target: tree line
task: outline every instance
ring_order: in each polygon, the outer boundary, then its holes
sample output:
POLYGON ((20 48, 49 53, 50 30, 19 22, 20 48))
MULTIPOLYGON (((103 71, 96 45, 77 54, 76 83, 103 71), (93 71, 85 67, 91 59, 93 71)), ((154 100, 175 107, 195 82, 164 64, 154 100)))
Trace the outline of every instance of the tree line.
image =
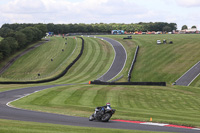
POLYGON ((2 39, 4 40, 0 41, 0 61, 8 57, 13 54, 17 51, 25 48, 29 45, 40 40, 41 40, 41 38, 45 36, 47 31, 46 25, 42 24, 28 25, 30 24, 5 24, 1 27, 0 32, 0 36, 4 38, 2 39))
MULTIPOLYGON (((111 30, 123 30, 128 32, 141 31, 145 32, 146 31, 160 31, 167 32, 178 29, 177 28, 177 24, 175 23, 157 22, 153 23, 153 22, 146 23, 142 22, 138 23, 133 23, 129 24, 119 23, 110 23, 108 24, 104 23, 86 24, 82 23, 76 24, 52 24, 54 23, 43 24, 41 25, 45 25, 47 29, 47 31, 52 32, 53 32, 56 34, 60 34, 75 33, 79 32, 84 33, 98 33, 96 32, 105 33, 111 33, 111 30)), ((4 28, 8 28, 15 31, 18 31, 26 27, 33 27, 39 24, 5 24, 1 27, 4 28)))
POLYGON ((111 33, 111 30, 123 30, 128 32, 141 31, 145 32, 148 31, 160 31, 167 32, 178 29, 177 28, 177 24, 175 23, 158 22, 152 23, 154 22, 145 23, 142 22, 138 23, 133 23, 129 24, 119 23, 112 23, 108 24, 104 23, 86 24, 82 23, 76 24, 52 24, 54 23, 42 24, 43 23, 35 24, 28 23, 20 24, 17 23, 13 24, 4 24, 0 29, 0 36, 4 38, 0 43, 0 60, 4 59, 17 51, 23 49, 32 43, 41 40, 41 38, 45 36, 47 31, 48 32, 54 32, 54 34, 59 34, 78 33, 111 33))
POLYGON ((55 34, 59 34, 76 33, 78 32, 83 33, 111 33, 111 30, 123 30, 129 32, 140 31, 144 32, 149 31, 158 31, 169 32, 177 29, 177 24, 175 23, 156 22, 155 23, 149 22, 151 23, 147 23, 139 22, 141 23, 132 24, 134 23, 128 24, 111 23, 109 24, 102 23, 88 24, 81 23, 79 24, 55 24, 51 23, 47 24, 47 27, 48 31, 54 32, 55 34))

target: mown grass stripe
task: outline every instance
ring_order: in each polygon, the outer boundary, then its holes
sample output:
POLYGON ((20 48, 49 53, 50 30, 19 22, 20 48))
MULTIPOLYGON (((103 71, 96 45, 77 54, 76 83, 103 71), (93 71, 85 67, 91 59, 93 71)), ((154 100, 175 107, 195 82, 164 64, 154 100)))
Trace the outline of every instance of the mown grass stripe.
POLYGON ((80 62, 79 63, 77 68, 76 66, 76 69, 71 77, 68 81, 69 82, 71 82, 77 79, 78 79, 79 74, 81 74, 87 67, 92 59, 94 54, 96 50, 97 49, 92 50, 93 47, 95 47, 91 45, 90 42, 85 41, 85 51, 83 53, 83 58, 79 59, 82 61, 80 62))
POLYGON ((65 104, 80 105, 80 102, 79 102, 81 98, 83 93, 88 90, 87 89, 87 88, 82 87, 78 89, 72 93, 70 97, 66 98, 65 103, 65 104))
POLYGON ((97 91, 97 94, 94 99, 94 104, 97 106, 101 106, 106 104, 107 98, 107 92, 109 90, 103 87, 97 91))
POLYGON ((80 100, 79 100, 81 105, 86 106, 95 106, 94 102, 93 104, 94 99, 97 94, 97 93, 100 88, 96 87, 98 88, 94 87, 92 87, 90 88, 82 94, 82 96, 80 100))
POLYGON ((96 57, 96 61, 95 59, 94 64, 91 64, 87 72, 86 71, 87 75, 83 74, 79 79, 81 80, 77 81, 78 82, 88 81, 92 79, 90 78, 93 77, 93 80, 98 78, 100 76, 98 75, 103 75, 109 67, 111 60, 112 62, 112 58, 113 56, 111 54, 112 49, 109 47, 112 47, 108 44, 104 43, 98 39, 99 40, 95 39, 95 43, 94 44, 99 46, 98 48, 100 53, 97 55, 99 56, 95 55, 94 56, 96 57))
POLYGON ((75 47, 76 46, 72 44, 75 43, 74 40, 73 40, 69 38, 68 41, 71 42, 67 45, 65 45, 65 40, 66 39, 53 37, 50 42, 48 42, 23 56, 16 61, 3 75, 3 77, 8 77, 13 80, 31 80, 40 78, 44 78, 50 76, 58 74, 59 73, 55 71, 53 74, 52 72, 59 67, 71 53, 75 47), (39 72, 41 75, 42 76, 38 77, 37 73, 38 75, 39 72), (62 50, 63 49, 66 51, 62 52, 62 50), (50 60, 53 59, 53 61, 50 60), (15 72, 15 74, 12 73, 15 72), (52 73, 51 74, 51 75, 48 74, 52 73))
POLYGON ((78 80, 76 82, 84 81, 82 80, 85 78, 86 78, 91 75, 92 71, 96 71, 96 67, 98 63, 99 66, 99 61, 100 61, 102 57, 102 53, 101 52, 102 50, 98 43, 92 39, 91 40, 91 44, 89 45, 92 45, 92 48, 88 50, 93 50, 94 52, 89 56, 93 58, 88 59, 87 66, 82 66, 86 69, 82 70, 85 72, 81 74, 79 74, 78 80), (85 75, 86 72, 88 75, 85 75))
POLYGON ((64 88, 62 92, 57 95, 53 98, 51 99, 50 104, 55 105, 59 105, 63 106, 67 103, 65 103, 66 99, 68 99, 78 88, 75 86, 69 86, 65 87, 61 87, 59 88, 64 88))

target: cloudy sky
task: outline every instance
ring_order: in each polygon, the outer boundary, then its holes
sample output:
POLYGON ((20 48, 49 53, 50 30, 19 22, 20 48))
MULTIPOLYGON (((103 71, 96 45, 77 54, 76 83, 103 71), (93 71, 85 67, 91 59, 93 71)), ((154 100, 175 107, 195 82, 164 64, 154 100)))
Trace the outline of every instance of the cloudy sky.
POLYGON ((199 11, 200 7, 200 0, 0 0, 0 26, 5 23, 53 23, 58 24, 62 23, 66 24, 73 23, 88 23, 86 24, 95 23, 101 23, 99 22, 108 23, 126 23, 151 22, 172 22, 178 24, 178 29, 181 29, 182 26, 186 24, 189 27, 196 25, 199 30, 200 28, 200 15, 199 11))

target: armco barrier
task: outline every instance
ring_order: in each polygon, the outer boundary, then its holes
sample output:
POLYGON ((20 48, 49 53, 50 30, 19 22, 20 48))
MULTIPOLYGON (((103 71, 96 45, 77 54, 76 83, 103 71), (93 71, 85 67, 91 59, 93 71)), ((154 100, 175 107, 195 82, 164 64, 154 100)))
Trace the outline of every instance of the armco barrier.
POLYGON ((134 58, 131 65, 130 69, 128 73, 128 82, 130 82, 131 78, 132 70, 133 72, 134 65, 136 61, 137 55, 139 50, 139 46, 137 46, 135 53, 134 58))
POLYGON ((95 81, 90 81, 90 84, 103 85, 137 85, 152 86, 166 86, 166 82, 104 82, 97 80, 93 80, 95 81))
POLYGON ((10 81, 0 82, 0 84, 31 84, 44 83, 57 80, 58 79, 64 76, 71 67, 76 63, 83 53, 84 47, 84 39, 81 37, 78 38, 82 39, 82 46, 81 50, 79 54, 76 58, 76 59, 72 61, 72 63, 68 65, 64 71, 58 75, 52 78, 42 80, 34 81, 18 81, 20 82, 14 81, 10 81))

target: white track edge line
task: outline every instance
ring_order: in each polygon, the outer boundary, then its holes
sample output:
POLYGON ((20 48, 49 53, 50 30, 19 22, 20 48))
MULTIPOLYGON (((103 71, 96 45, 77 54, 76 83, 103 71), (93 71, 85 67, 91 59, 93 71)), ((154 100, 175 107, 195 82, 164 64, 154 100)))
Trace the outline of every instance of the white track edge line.
POLYGON ((165 126, 170 124, 167 124, 157 123, 147 122, 145 123, 139 123, 145 125, 160 126, 165 126))
POLYGON ((190 86, 190 85, 200 74, 199 72, 199 74, 186 86, 190 86))
MULTIPOLYGON (((126 54, 126 59, 124 63, 123 67, 119 73, 117 73, 116 76, 108 80, 108 81, 113 79, 117 76, 119 75, 117 74, 121 73, 121 72, 124 68, 126 64, 127 60, 127 54, 126 50, 123 45, 119 42, 113 39, 111 39, 119 43, 123 48, 126 54)), ((100 77, 98 79, 102 78, 105 74, 107 74, 107 73, 111 68, 113 64, 116 57, 116 52, 112 44, 104 39, 104 40, 110 44, 113 48, 115 52, 115 58, 114 58, 112 63, 110 67, 107 72, 105 73, 100 77)), ((98 37, 96 38, 103 39, 103 37, 102 37, 98 37)), ((107 38, 110 39, 112 38, 107 38)))
POLYGON ((200 61, 198 62, 187 71, 179 78, 174 82, 177 82, 179 80, 185 75, 192 69, 199 63, 200 63, 200 61))
MULTIPOLYGON (((116 56, 116 52, 112 44, 109 42, 105 40, 105 41, 109 43, 112 47, 115 53, 115 56, 111 65, 107 71, 101 76, 98 78, 96 79, 100 79, 101 78, 109 72, 111 68, 114 63, 116 56)), ((100 38, 98 37, 96 38, 103 39, 104 40, 101 36, 100 38)))
MULTIPOLYGON (((26 110, 27 109, 23 109, 15 107, 9 104, 15 101, 19 100, 28 96, 35 93, 39 92, 39 91, 35 91, 35 92, 27 94, 23 94, 25 95, 21 97, 11 101, 10 100, 7 104, 6 102, 6 106, 8 106, 8 107, 22 110, 26 110)), ((43 90, 39 90, 41 91, 43 90)), ((30 111, 29 109, 28 111, 30 111)))

